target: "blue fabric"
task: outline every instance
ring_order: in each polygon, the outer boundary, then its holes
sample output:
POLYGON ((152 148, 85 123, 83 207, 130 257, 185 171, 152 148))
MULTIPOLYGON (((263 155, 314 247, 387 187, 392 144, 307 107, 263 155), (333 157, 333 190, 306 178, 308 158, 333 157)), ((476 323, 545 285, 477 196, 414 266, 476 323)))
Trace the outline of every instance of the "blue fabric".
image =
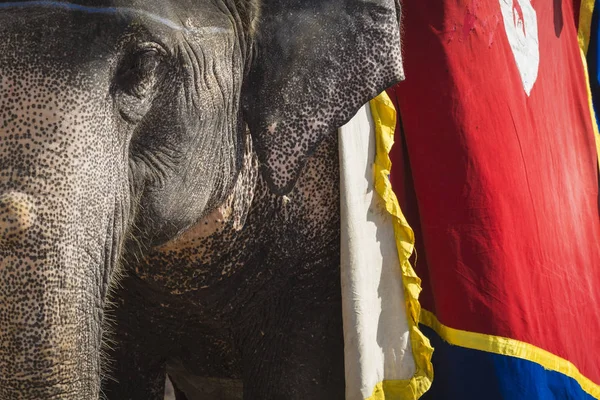
POLYGON ((451 345, 444 341, 431 329, 421 324, 421 329, 431 341, 434 351, 432 360, 434 368, 434 378, 432 387, 421 399, 426 400, 570 400, 594 400, 594 398, 582 390, 581 386, 573 379, 559 373, 546 370, 538 364, 526 360, 469 349, 451 345))

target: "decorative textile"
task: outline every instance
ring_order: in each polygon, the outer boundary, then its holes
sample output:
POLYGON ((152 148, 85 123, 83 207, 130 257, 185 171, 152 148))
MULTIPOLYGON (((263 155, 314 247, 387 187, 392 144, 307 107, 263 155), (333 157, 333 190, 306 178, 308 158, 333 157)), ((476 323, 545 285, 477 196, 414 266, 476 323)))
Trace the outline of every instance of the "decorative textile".
POLYGON ((392 152, 392 182, 403 211, 415 233, 417 256, 415 270, 423 282, 421 324, 435 349, 432 359, 435 373, 432 388, 422 399, 525 400, 550 399, 600 399, 600 225, 597 156, 593 120, 589 105, 585 66, 578 43, 578 31, 573 16, 579 16, 570 1, 495 0, 491 1, 407 0, 403 2, 405 81, 389 91, 401 114, 403 131, 397 130, 397 145, 392 152))
POLYGON ((347 400, 418 399, 430 386, 432 374, 430 359, 431 351, 428 341, 418 329, 420 307, 417 299, 420 291, 420 282, 408 261, 413 249, 414 237, 400 210, 388 178, 390 163, 388 154, 393 142, 396 114, 392 104, 385 93, 362 108, 352 120, 339 130, 339 143, 341 186, 341 274, 344 328, 347 400))

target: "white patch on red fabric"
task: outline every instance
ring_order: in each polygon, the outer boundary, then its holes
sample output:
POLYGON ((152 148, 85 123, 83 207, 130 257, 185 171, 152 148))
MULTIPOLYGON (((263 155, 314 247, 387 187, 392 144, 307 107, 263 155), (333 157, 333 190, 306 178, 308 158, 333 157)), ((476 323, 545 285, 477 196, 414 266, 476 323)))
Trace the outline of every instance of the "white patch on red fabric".
POLYGON ((534 85, 537 79, 540 59, 537 17, 535 10, 531 4, 530 0, 499 0, 506 34, 519 71, 525 92, 529 96, 534 85))

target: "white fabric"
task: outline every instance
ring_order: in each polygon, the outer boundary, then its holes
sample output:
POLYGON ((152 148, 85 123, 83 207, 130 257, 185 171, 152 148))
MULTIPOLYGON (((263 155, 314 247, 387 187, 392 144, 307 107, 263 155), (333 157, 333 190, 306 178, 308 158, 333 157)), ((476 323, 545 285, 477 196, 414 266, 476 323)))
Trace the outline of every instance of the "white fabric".
POLYGON ((382 200, 374 190, 374 172, 373 168, 376 150, 374 127, 369 104, 361 108, 355 117, 339 130, 339 139, 341 206, 341 274, 345 351, 346 400, 362 400, 370 397, 376 385, 383 380, 410 379, 416 371, 409 338, 401 272, 391 216, 385 210, 382 200))
POLYGON ((536 12, 532 5, 530 0, 499 0, 506 34, 522 81, 525 92, 529 96, 538 76, 540 57, 537 16, 536 12), (515 7, 517 2, 519 8, 515 7))

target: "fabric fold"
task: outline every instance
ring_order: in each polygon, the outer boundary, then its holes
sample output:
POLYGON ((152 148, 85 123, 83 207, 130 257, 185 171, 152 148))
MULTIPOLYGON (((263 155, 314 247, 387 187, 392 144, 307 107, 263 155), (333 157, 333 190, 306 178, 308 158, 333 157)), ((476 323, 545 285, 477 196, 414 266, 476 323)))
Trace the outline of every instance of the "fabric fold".
POLYGON ((433 373, 430 362, 432 349, 427 339, 418 328, 420 309, 418 301, 420 282, 409 262, 414 246, 414 235, 403 216, 389 180, 390 163, 389 152, 392 147, 396 122, 396 112, 386 93, 382 93, 368 105, 364 106, 351 121, 339 130, 341 210, 341 270, 346 372, 346 400, 417 399, 430 387, 433 373))

